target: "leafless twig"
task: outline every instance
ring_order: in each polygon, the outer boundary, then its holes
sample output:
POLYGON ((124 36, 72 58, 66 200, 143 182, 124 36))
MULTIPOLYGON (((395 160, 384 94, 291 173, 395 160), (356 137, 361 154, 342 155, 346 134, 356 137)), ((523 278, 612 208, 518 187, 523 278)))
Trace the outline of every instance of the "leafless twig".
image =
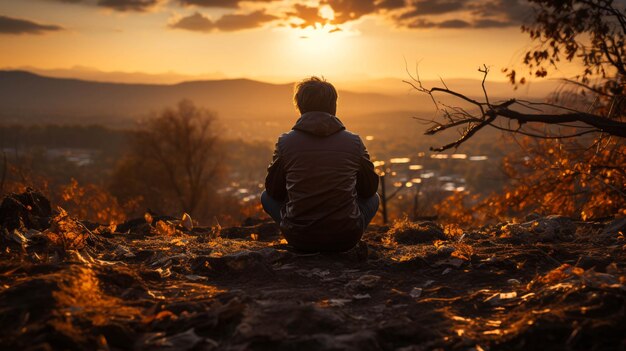
POLYGON ((464 126, 459 139, 439 147, 431 147, 431 151, 442 151, 452 148, 456 148, 469 139, 486 126, 519 134, 550 139, 556 139, 571 138, 597 132, 619 137, 626 138, 626 123, 616 119, 581 111, 551 103, 512 99, 494 104, 490 101, 485 84, 489 69, 485 64, 478 70, 484 75, 481 84, 484 97, 484 101, 479 101, 451 89, 441 80, 444 87, 426 88, 420 78, 418 68, 414 75, 409 73, 410 80, 403 80, 414 89, 421 93, 429 95, 438 112, 442 116, 443 122, 436 121, 436 117, 429 121, 432 126, 426 130, 425 135, 433 135, 451 128, 464 126), (553 125, 570 128, 576 128, 585 130, 561 135, 538 134, 528 132, 521 128, 528 123, 541 123, 545 125, 553 125), (434 94, 443 94, 457 98, 476 107, 478 115, 469 113, 465 108, 449 106, 437 101, 434 94), (510 126, 505 128, 492 123, 500 118, 518 122, 518 127, 514 129, 510 126), (520 106, 535 111, 535 113, 526 113, 513 109, 514 106, 520 106), (551 108, 563 111, 562 113, 552 113, 544 112, 541 107, 551 108), (580 126, 570 124, 579 122, 580 126))

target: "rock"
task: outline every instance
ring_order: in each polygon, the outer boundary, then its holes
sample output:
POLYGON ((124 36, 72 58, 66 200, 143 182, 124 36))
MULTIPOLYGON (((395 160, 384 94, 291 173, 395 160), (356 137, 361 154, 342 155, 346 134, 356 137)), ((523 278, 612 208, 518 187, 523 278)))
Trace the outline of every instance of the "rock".
POLYGON ((437 247, 437 254, 439 254, 443 256, 448 256, 454 252, 455 250, 455 248, 451 246, 446 245, 442 245, 437 247))
POLYGON ((363 275, 357 279, 351 281, 346 284, 346 288, 350 290, 356 291, 363 290, 370 290, 378 285, 381 278, 380 276, 373 275, 369 275, 365 274, 367 275, 363 275))
POLYGON ((12 193, 4 197, 0 205, 0 227, 4 227, 10 232, 16 229, 33 229, 42 231, 48 228, 49 224, 49 219, 52 215, 51 205, 48 199, 42 194, 28 187, 26 191, 20 194, 12 193))
POLYGON ((296 256, 295 254, 289 251, 285 250, 278 250, 271 247, 266 247, 254 252, 258 252, 263 257, 265 262, 273 264, 274 263, 292 258, 296 256))
POLYGON ((464 263, 464 262, 466 262, 461 259, 454 257, 451 257, 438 261, 433 264, 433 267, 440 267, 445 266, 457 268, 461 267, 464 263))
POLYGON ((405 221, 395 225, 386 233, 391 236, 398 244, 409 244, 407 245, 433 242, 436 240, 445 240, 447 239, 441 227, 437 224, 433 222, 424 222, 418 223, 405 221))
POLYGON ((556 215, 552 215, 520 224, 508 224, 502 227, 502 236, 504 237, 520 239, 524 241, 539 242, 572 241, 576 230, 576 224, 568 217, 556 215))
POLYGON ((410 296, 415 299, 420 297, 422 293, 423 289, 421 288, 414 287, 409 293, 410 296))

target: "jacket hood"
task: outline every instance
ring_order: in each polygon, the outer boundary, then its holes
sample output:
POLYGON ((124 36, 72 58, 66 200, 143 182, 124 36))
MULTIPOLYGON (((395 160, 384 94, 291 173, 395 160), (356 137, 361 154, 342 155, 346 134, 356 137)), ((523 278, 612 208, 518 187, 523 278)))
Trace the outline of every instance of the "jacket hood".
POLYGON ((292 129, 304 132, 318 136, 329 136, 338 132, 346 129, 342 122, 335 116, 325 112, 313 111, 302 114, 292 129))

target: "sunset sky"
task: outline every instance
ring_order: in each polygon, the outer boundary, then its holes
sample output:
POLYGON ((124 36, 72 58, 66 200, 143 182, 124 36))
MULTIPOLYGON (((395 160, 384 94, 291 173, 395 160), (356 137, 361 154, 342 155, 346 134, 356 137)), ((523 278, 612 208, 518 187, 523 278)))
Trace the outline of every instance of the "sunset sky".
POLYGON ((104 71, 159 73, 171 72, 212 77, 246 77, 276 82, 284 82, 310 75, 319 75, 338 80, 358 80, 405 76, 405 59, 412 68, 419 60, 422 77, 426 79, 449 78, 481 78, 476 68, 484 63, 492 67, 491 80, 505 80, 499 69, 518 63, 529 42, 519 28, 530 9, 518 0, 314 0, 308 1, 266 0, 2 0, 0 7, 0 68, 33 67, 43 69, 86 67, 104 71))

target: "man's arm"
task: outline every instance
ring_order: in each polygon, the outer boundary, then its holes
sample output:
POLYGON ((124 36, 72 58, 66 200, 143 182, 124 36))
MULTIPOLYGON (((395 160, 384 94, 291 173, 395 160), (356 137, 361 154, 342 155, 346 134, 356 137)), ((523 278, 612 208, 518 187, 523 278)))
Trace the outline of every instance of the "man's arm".
POLYGON ((265 187, 268 195, 275 200, 279 201, 283 201, 287 198, 286 183, 286 175, 282 164, 280 155, 279 150, 278 143, 276 143, 275 150, 273 155, 273 159, 271 163, 268 168, 268 173, 265 180, 265 187))
POLYGON ((358 196, 362 198, 368 198, 374 196, 377 191, 379 183, 379 176, 375 173, 373 164, 370 160, 370 157, 365 147, 361 141, 362 152, 360 159, 360 168, 357 174, 357 179, 356 188, 358 196))

